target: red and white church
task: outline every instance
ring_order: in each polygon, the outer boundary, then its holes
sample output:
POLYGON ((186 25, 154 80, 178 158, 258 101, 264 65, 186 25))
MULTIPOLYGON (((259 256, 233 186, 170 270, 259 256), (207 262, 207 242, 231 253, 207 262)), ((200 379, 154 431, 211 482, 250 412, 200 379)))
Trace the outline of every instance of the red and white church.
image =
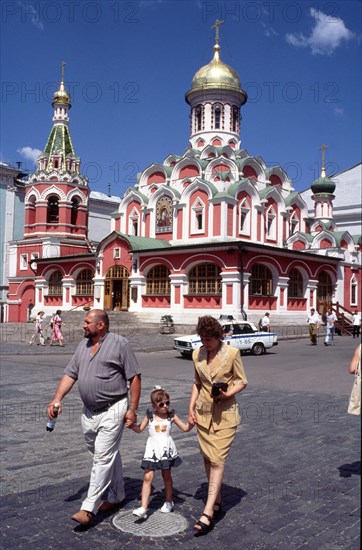
POLYGON ((219 41, 217 37, 212 61, 197 71, 185 98, 190 107, 190 142, 183 155, 168 155, 162 164, 154 163, 145 169, 134 186, 127 189, 111 222, 110 233, 99 243, 89 242, 87 235, 89 189, 87 179, 81 175, 80 160, 75 153, 68 127, 71 102, 63 81, 54 96, 53 126, 44 150, 38 160, 37 170, 30 176, 26 186, 24 235, 22 240, 12 242, 9 269, 8 321, 23 321, 27 320, 29 303, 34 302, 34 312, 42 310, 49 314, 58 308, 64 311, 86 306, 137 313, 140 318, 159 321, 161 315, 171 314, 176 322, 194 323, 201 313, 246 315, 253 321, 269 310, 280 322, 300 321, 312 305, 322 314, 328 303, 337 301, 347 309, 361 309, 361 238, 337 229, 333 219, 333 202, 337 184, 322 171, 320 178, 311 185, 311 193, 315 205, 313 218, 308 217, 307 205, 280 166, 267 167, 261 156, 251 156, 240 145, 240 110, 248 100, 236 71, 221 60, 219 41))

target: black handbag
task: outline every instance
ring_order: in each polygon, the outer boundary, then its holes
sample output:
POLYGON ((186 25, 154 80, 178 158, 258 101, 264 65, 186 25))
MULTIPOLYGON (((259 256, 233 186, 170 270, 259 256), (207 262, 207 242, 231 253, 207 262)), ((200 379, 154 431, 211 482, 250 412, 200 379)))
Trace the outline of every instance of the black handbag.
POLYGON ((228 384, 225 382, 215 382, 212 384, 211 395, 214 398, 219 396, 221 390, 224 392, 226 392, 228 388, 228 384))

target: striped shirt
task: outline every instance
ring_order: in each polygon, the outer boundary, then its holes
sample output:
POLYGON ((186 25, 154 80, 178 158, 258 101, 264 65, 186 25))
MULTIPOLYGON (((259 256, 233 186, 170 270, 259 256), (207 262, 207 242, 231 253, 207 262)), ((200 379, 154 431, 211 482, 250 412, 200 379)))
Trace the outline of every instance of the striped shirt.
POLYGON ((121 395, 127 393, 127 381, 141 373, 137 360, 129 342, 124 337, 108 332, 103 339, 99 341, 100 346, 93 356, 92 351, 92 341, 84 338, 80 343, 75 353, 64 371, 67 376, 78 381, 78 385, 80 396, 86 407, 92 410, 98 409, 117 399, 121 395))

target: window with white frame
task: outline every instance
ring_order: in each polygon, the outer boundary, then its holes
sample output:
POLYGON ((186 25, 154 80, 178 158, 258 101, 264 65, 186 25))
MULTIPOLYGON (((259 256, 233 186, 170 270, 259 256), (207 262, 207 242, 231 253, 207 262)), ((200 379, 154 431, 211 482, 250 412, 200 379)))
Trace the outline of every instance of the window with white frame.
POLYGON ((290 219, 290 236, 292 236, 295 232, 299 231, 299 218, 296 212, 293 212, 290 219))
POLYGON ((113 251, 113 258, 116 259, 120 259, 121 255, 121 253, 120 248, 114 248, 113 251))
POLYGON ((276 238, 276 215, 275 210, 273 206, 270 206, 267 211, 266 214, 266 237, 271 240, 275 240, 276 238))
POLYGON ((249 204, 246 198, 244 199, 243 199, 240 205, 239 212, 239 233, 246 235, 250 235, 250 216, 251 218, 249 204))
POLYGON ((39 254, 35 252, 36 253, 31 253, 30 259, 33 260, 37 260, 39 258, 39 254))
POLYGON ((21 254, 20 257, 20 269, 22 270, 24 270, 28 269, 28 254, 21 254))
POLYGON ((352 306, 357 306, 358 302, 358 283, 356 279, 355 275, 353 275, 350 282, 350 302, 352 306))
POLYGON ((199 198, 192 207, 191 214, 191 233, 204 233, 205 229, 205 207, 203 203, 199 198))
POLYGON ((222 110, 221 105, 217 104, 214 107, 214 128, 216 129, 220 129, 221 127, 221 120, 222 110))
POLYGON ((137 210, 134 210, 129 218, 129 235, 138 236, 139 234, 139 216, 137 210))

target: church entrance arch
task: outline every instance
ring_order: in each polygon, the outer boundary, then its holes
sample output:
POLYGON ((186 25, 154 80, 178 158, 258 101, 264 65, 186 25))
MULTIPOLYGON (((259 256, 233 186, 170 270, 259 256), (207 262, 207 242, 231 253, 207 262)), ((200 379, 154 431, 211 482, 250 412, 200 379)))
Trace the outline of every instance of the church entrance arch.
POLYGON ((112 310, 116 311, 123 310, 127 310, 129 306, 129 271, 123 266, 115 265, 108 270, 105 277, 105 284, 104 307, 107 310, 112 310))
POLYGON ((330 275, 326 271, 322 271, 318 276, 317 293, 317 310, 319 314, 324 315, 332 302, 333 292, 333 288, 332 281, 330 275))

